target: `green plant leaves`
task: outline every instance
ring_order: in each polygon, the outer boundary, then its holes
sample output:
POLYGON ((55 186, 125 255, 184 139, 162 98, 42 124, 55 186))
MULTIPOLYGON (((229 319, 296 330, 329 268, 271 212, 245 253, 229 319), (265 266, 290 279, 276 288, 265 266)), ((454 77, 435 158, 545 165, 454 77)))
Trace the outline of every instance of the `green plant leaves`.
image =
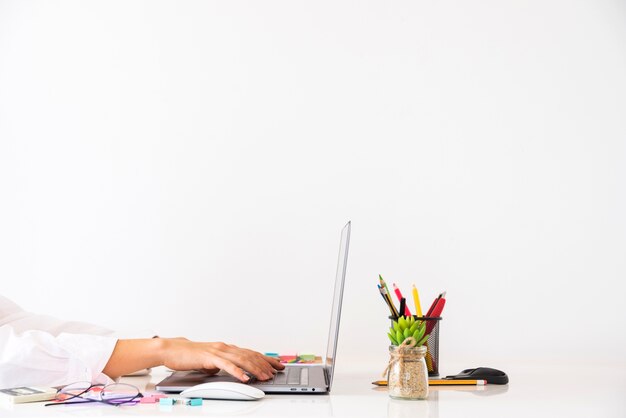
POLYGON ((398 320, 398 323, 401 329, 403 330, 409 326, 408 322, 407 321, 404 316, 400 316, 398 320))
POLYGON ((423 338, 425 331, 425 327, 419 327, 412 334, 416 341, 419 343, 419 341, 423 338))
POLYGON ((413 337, 417 342, 416 346, 422 346, 427 340, 429 335, 425 334, 426 329, 426 325, 425 321, 420 321, 416 320, 411 316, 408 317, 400 316, 397 321, 393 321, 389 331, 388 336, 392 343, 397 346, 401 345, 406 338, 413 337))
POLYGON ((398 345, 400 345, 404 339, 404 335, 403 335, 402 331, 398 330, 396 332, 396 340, 398 343, 398 345))

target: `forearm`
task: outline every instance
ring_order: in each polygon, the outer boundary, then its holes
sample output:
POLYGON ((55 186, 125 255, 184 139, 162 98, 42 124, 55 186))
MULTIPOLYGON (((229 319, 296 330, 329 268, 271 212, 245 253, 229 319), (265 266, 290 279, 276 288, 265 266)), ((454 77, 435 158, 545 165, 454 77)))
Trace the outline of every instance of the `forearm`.
POLYGON ((154 338, 150 339, 118 340, 111 356, 102 372, 108 376, 114 378, 147 368, 163 365, 174 370, 203 370, 208 373, 215 373, 220 370, 224 370, 244 382, 249 380, 247 373, 254 375, 257 379, 264 380, 271 378, 276 370, 281 370, 285 367, 277 360, 253 351, 220 342, 193 342, 183 338, 154 338))
POLYGON ((150 339, 138 339, 118 340, 113 352, 102 372, 113 379, 123 375, 129 374, 147 368, 156 367, 163 364, 163 357, 164 343, 162 339, 158 338, 150 339))

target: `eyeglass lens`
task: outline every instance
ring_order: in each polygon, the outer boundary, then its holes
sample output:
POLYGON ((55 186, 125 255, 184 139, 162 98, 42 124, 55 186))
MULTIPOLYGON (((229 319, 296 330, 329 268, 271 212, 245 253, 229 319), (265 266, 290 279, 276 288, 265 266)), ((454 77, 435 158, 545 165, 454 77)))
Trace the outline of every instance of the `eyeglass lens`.
POLYGON ((114 383, 104 387, 100 393, 100 399, 104 402, 112 404, 121 404, 138 402, 138 398, 140 397, 140 392, 138 388, 132 385, 121 383, 114 383))
POLYGON ((58 390, 55 399, 61 401, 63 401, 75 398, 80 397, 89 391, 92 387, 91 382, 77 382, 66 386, 58 390))

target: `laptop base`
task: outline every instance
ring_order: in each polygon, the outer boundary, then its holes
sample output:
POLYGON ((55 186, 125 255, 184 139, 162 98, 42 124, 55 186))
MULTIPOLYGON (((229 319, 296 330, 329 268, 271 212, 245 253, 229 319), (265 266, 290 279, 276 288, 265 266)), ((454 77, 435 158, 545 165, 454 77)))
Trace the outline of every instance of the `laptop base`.
MULTIPOLYGON (((273 381, 260 381, 252 379, 248 384, 261 390, 266 393, 284 393, 321 394, 329 392, 323 366, 308 366, 286 365, 285 371, 278 372, 273 381), (288 373, 296 371, 295 369, 301 369, 301 372, 306 372, 306 381, 293 382, 287 383, 286 379, 288 373)), ((223 372, 213 375, 208 375, 202 372, 196 371, 177 371, 156 385, 155 389, 160 391, 178 393, 189 388, 203 383, 228 381, 241 383, 237 379, 223 372)))

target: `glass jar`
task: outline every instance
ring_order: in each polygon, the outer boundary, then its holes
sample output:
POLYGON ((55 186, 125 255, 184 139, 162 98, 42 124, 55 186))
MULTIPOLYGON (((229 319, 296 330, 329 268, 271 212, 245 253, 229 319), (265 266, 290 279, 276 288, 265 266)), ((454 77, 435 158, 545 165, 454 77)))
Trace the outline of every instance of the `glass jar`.
POLYGON ((389 351, 391 356, 387 378, 389 396, 396 399, 426 399, 429 393, 428 382, 428 372, 425 357, 427 350, 426 346, 415 347, 405 346, 395 346, 391 345, 389 351))

